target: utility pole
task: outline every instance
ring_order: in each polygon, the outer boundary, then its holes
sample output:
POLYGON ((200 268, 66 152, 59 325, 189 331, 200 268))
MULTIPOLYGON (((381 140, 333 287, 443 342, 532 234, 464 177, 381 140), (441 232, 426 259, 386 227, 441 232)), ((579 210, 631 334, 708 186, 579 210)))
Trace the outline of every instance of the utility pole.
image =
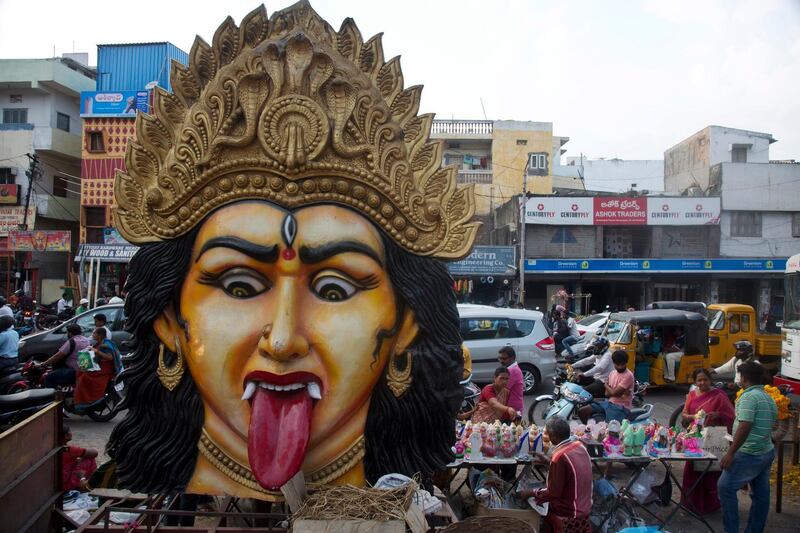
POLYGON ((23 221, 20 228, 24 231, 28 231, 28 213, 33 185, 34 180, 38 180, 41 174, 41 170, 39 164, 39 158, 37 154, 32 155, 28 152, 27 157, 30 159, 29 168, 26 172, 26 176, 28 177, 28 186, 26 194, 23 217, 23 221))
POLYGON ((527 174, 530 164, 531 154, 529 153, 523 173, 523 181, 522 196, 520 208, 519 221, 520 252, 519 265, 519 302, 524 308, 525 292, 525 240, 526 218, 527 190, 527 174))

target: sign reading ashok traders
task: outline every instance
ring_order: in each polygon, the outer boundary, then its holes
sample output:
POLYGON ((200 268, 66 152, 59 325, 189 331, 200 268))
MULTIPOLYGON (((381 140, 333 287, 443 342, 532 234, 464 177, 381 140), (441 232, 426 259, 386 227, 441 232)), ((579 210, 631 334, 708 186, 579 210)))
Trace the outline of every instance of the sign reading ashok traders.
POLYGON ((526 223, 531 224, 566 225, 667 225, 672 226, 719 225, 721 205, 719 197, 533 197, 528 199, 526 207, 526 223))

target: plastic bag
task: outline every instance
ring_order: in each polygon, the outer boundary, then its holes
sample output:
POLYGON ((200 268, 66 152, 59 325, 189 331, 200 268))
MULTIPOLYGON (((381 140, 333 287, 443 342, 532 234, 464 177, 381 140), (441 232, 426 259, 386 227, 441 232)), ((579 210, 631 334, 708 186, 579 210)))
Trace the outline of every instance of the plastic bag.
POLYGON ((644 470, 644 471, 633 485, 630 491, 640 504, 644 504, 648 500, 654 486, 656 486, 660 481, 655 468, 652 465, 644 470))
POLYGON ((86 372, 99 371, 100 367, 95 360, 95 355, 93 350, 89 348, 78 352, 77 357, 78 366, 81 371, 86 372))

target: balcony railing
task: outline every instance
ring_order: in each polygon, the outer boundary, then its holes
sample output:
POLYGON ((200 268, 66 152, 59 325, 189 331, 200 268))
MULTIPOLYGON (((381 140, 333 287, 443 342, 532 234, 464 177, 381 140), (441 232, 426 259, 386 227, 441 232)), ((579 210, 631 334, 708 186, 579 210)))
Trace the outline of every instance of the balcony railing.
POLYGON ((493 121, 487 120, 434 120, 432 125, 431 134, 458 135, 491 135, 493 128, 493 121))
POLYGON ((459 170, 457 177, 457 184, 491 184, 493 180, 493 174, 492 170, 459 170))

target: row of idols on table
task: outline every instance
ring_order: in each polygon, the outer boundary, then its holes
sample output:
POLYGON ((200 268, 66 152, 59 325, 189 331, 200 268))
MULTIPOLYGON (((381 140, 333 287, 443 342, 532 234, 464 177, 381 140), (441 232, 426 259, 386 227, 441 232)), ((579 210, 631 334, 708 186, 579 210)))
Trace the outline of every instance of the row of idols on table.
MULTIPOLYGON (((591 418, 587 424, 571 424, 573 436, 584 443, 593 457, 638 457, 643 456, 658 457, 679 454, 689 457, 702 457, 705 453, 703 446, 705 437, 703 412, 699 412, 697 417, 685 430, 664 426, 654 422, 643 424, 632 424, 626 421, 597 422, 591 418)), ((544 430, 533 423, 529 426, 502 423, 498 420, 493 423, 458 423, 456 434, 457 439, 453 449, 457 460, 506 459, 531 456, 538 452, 548 454, 551 444, 544 430)))

